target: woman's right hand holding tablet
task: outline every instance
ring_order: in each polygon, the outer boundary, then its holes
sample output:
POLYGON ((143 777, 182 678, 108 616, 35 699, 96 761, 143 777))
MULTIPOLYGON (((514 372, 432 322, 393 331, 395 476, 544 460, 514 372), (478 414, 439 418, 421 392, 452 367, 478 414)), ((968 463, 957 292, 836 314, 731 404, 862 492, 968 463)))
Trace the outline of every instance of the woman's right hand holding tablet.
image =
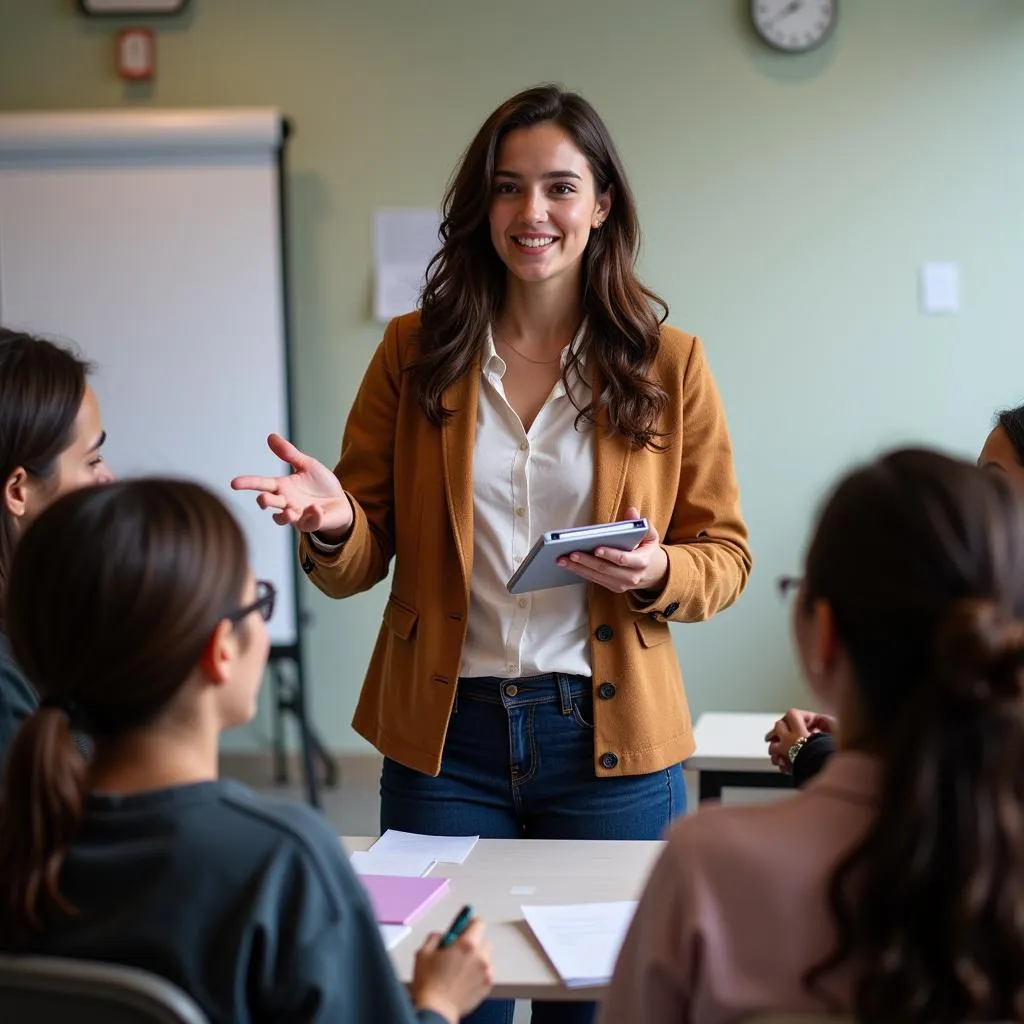
POLYGON ((493 984, 493 974, 490 943, 484 940, 484 923, 475 918, 455 942, 446 948, 440 948, 441 934, 432 933, 416 955, 410 995, 417 1010, 431 1010, 455 1024, 479 1005, 489 993, 493 984))
POLYGON ((279 434, 271 434, 268 439, 269 448, 277 457, 291 466, 293 473, 277 477, 248 475, 234 478, 231 483, 232 489, 258 491, 257 502, 262 509, 276 509, 273 518, 278 524, 295 526, 300 532, 315 533, 326 543, 338 543, 344 540, 351 528, 354 516, 351 504, 335 474, 317 460, 302 452, 279 434))

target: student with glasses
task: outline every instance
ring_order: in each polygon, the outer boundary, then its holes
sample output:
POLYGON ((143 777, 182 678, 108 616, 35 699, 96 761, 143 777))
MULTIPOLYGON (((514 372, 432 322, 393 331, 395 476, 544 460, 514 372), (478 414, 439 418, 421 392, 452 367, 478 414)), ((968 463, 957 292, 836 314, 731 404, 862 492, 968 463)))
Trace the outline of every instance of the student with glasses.
POLYGON ((16 548, 8 589, 8 627, 14 653, 42 700, 11 744, 0 811, 0 951, 117 962, 161 975, 193 996, 213 1024, 374 1022, 455 1022, 483 999, 490 987, 489 950, 477 921, 447 950, 432 936, 417 955, 410 1001, 391 966, 366 895, 326 819, 309 807, 260 797, 239 784, 217 778, 220 732, 252 720, 270 643, 265 623, 274 610, 274 587, 251 576, 243 533, 223 503, 196 483, 142 479, 75 491, 57 500, 30 526, 16 548), (72 741, 72 729, 87 731, 95 745, 88 765, 72 741))
MULTIPOLYGON (((790 709, 773 727, 765 738, 769 745, 769 755, 774 765, 787 774, 792 774, 795 785, 802 786, 819 772, 836 749, 835 734, 837 723, 833 716, 800 709, 790 709)), ((1003 476, 1016 487, 1024 490, 1024 405, 997 412, 994 426, 987 438, 978 459, 978 465, 987 470, 1003 476)), ((786 576, 779 579, 778 584, 783 597, 799 587, 800 578, 786 576)))

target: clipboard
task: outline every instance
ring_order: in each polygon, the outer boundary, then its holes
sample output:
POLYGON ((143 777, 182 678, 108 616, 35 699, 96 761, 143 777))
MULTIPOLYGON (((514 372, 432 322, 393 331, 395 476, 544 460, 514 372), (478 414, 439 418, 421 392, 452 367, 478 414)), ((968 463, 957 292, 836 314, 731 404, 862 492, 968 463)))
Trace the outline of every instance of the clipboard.
POLYGON ((578 551, 590 553, 600 547, 608 547, 628 551, 634 550, 646 536, 649 528, 648 519, 642 518, 549 531, 540 536, 531 550, 506 585, 509 594, 517 594, 572 585, 584 585, 588 581, 556 563, 558 559, 578 551))

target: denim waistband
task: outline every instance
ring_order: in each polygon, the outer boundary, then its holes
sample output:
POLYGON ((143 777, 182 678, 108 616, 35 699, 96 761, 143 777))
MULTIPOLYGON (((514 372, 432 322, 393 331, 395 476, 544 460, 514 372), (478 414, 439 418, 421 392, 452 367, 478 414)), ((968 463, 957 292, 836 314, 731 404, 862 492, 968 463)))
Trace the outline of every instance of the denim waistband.
POLYGON ((570 713, 572 700, 592 694, 592 677, 562 673, 547 673, 533 676, 510 678, 494 676, 460 677, 458 681, 457 697, 503 705, 507 707, 548 702, 560 702, 563 713, 570 713))

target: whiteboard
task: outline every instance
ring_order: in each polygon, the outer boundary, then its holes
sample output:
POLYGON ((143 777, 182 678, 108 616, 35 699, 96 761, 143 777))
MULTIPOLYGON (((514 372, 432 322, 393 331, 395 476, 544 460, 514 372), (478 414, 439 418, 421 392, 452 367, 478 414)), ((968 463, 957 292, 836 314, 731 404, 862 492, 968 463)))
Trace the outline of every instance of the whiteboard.
POLYGON ((293 530, 281 528, 255 506, 254 495, 231 492, 228 481, 240 472, 277 473, 285 470, 265 446, 269 432, 288 433, 288 379, 280 191, 280 155, 284 137, 282 117, 273 110, 0 114, 0 323, 73 344, 98 367, 93 379, 109 440, 104 452, 113 471, 122 476, 152 473, 188 477, 207 484, 230 504, 248 536, 255 575, 273 581, 280 595, 270 629, 273 644, 290 646, 298 641, 293 530))

